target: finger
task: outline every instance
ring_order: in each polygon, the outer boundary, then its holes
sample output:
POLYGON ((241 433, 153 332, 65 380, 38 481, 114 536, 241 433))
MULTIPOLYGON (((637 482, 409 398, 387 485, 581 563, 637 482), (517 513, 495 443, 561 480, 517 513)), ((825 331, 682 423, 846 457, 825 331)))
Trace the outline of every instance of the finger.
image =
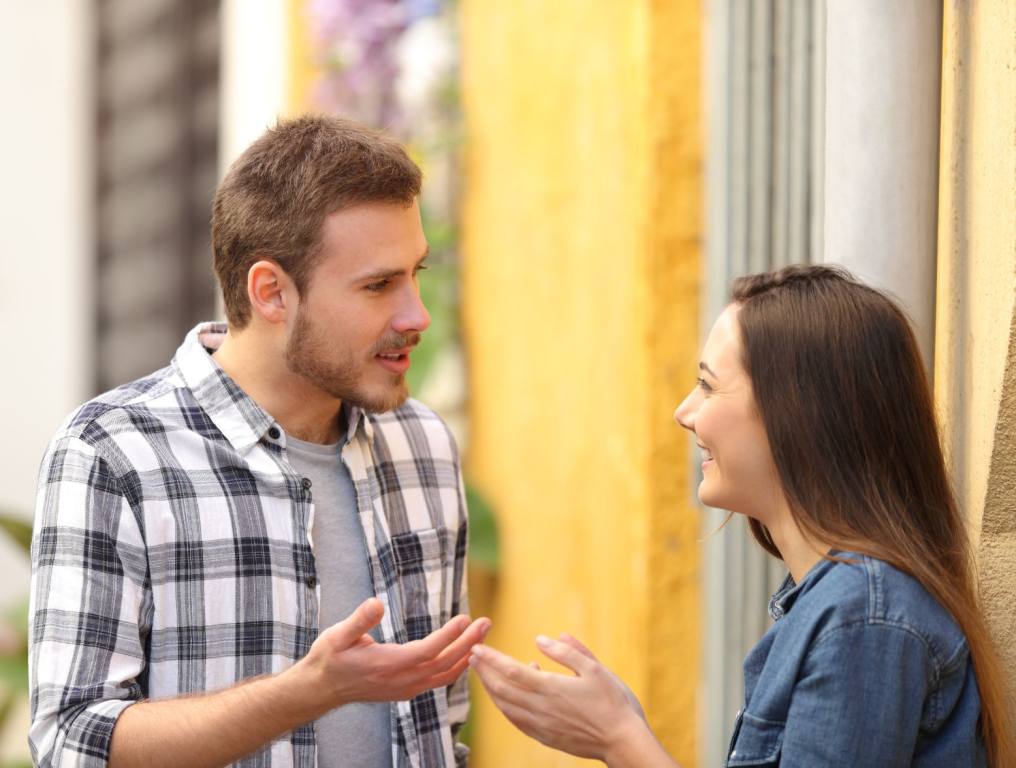
POLYGON ((535 670, 539 670, 541 669, 538 663, 534 661, 530 662, 529 663, 529 667, 535 670))
POLYGON ((600 663, 565 642, 555 641, 541 634, 536 641, 537 645, 546 656, 568 668, 580 676, 594 674, 599 670, 605 669, 600 663))
POLYGON ((559 637, 560 641, 570 646, 589 658, 595 661, 597 658, 593 652, 579 640, 569 633, 561 633, 559 637))
POLYGON ((489 664, 473 656, 470 663, 488 694, 498 707, 502 709, 505 704, 509 704, 532 711, 541 710, 543 703, 543 694, 519 685, 516 681, 511 679, 489 664))
POLYGON ((363 602, 347 617, 330 628, 329 632, 340 649, 348 648, 379 623, 384 613, 384 608, 381 602, 376 598, 369 598, 363 602))
POLYGON ((445 648, 433 662, 427 664, 424 671, 428 674, 438 674, 452 667, 464 659, 468 662, 468 656, 472 648, 482 642, 488 633, 492 625, 491 621, 485 617, 476 620, 453 642, 445 648))
POLYGON ((435 675, 429 678, 421 684, 421 691, 447 687, 455 683, 469 668, 469 657, 465 657, 461 659, 450 669, 435 675))
POLYGON ((482 664, 487 665, 494 670, 501 676, 509 680, 517 686, 531 690, 540 690, 544 682, 543 678, 551 673, 535 670, 511 657, 487 646, 479 645, 472 648, 472 653, 482 664))
POLYGON ((539 719, 534 717, 531 711, 507 702, 500 704, 496 703, 498 708, 511 723, 522 732, 531 737, 543 742, 544 740, 539 730, 539 719))
POLYGON ((458 638, 471 626, 468 616, 460 615, 453 618, 440 628, 420 640, 410 642, 401 646, 405 659, 412 664, 421 664, 434 659, 438 657, 442 651, 458 638))

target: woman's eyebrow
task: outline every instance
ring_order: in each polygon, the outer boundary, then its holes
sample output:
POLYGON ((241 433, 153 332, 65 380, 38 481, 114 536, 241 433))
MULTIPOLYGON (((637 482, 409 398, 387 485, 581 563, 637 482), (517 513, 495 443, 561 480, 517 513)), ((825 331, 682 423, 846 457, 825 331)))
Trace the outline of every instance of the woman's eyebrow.
POLYGON ((705 362, 699 362, 698 366, 700 370, 707 372, 711 376, 715 379, 718 378, 714 371, 713 372, 705 362))

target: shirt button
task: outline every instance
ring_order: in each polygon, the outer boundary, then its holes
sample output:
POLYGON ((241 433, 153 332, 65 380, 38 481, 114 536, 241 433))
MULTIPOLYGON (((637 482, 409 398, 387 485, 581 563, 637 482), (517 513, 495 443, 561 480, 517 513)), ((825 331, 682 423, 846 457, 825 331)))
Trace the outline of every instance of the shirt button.
POLYGON ((311 575, 306 578, 306 583, 308 587, 313 588, 317 587, 317 580, 315 576, 311 575))
POLYGON ((312 482, 309 478, 305 477, 301 481, 303 489, 309 491, 312 486, 312 482))
POLYGON ((268 434, 271 439, 276 440, 280 438, 281 434, 280 430, 273 426, 268 430, 268 434))

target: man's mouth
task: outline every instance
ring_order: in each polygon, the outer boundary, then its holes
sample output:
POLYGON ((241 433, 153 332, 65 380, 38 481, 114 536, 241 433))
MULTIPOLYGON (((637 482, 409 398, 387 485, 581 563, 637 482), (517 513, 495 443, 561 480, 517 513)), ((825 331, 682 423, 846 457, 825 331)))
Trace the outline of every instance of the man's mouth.
POLYGON ((383 367, 394 373, 404 374, 410 366, 410 354, 412 347, 407 347, 400 349, 383 351, 377 354, 376 358, 383 367))

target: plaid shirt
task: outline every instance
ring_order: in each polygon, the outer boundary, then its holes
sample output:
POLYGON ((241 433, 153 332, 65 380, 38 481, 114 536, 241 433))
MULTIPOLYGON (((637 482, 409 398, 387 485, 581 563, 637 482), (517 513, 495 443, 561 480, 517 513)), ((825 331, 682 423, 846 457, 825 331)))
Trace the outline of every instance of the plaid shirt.
MULTIPOLYGON (((318 633, 319 588, 309 535, 313 510, 307 485, 286 460, 286 437, 280 426, 220 369, 206 350, 221 343, 226 326, 206 323, 192 330, 167 368, 90 401, 73 413, 52 440, 41 467, 33 545, 30 670, 32 723, 29 740, 37 765, 105 766, 116 717, 133 702, 225 688, 250 677, 281 672, 305 655, 318 633)), ((456 447, 443 422, 412 399, 397 410, 376 416, 352 408, 343 458, 353 478, 375 592, 386 608, 380 629, 383 642, 400 643, 421 638, 465 610, 466 511, 456 447)), ((467 750, 453 740, 469 709, 465 674, 455 684, 391 705, 393 762, 397 768, 465 765, 467 750)), ((317 754, 313 724, 306 724, 237 765, 314 767, 317 754)))

